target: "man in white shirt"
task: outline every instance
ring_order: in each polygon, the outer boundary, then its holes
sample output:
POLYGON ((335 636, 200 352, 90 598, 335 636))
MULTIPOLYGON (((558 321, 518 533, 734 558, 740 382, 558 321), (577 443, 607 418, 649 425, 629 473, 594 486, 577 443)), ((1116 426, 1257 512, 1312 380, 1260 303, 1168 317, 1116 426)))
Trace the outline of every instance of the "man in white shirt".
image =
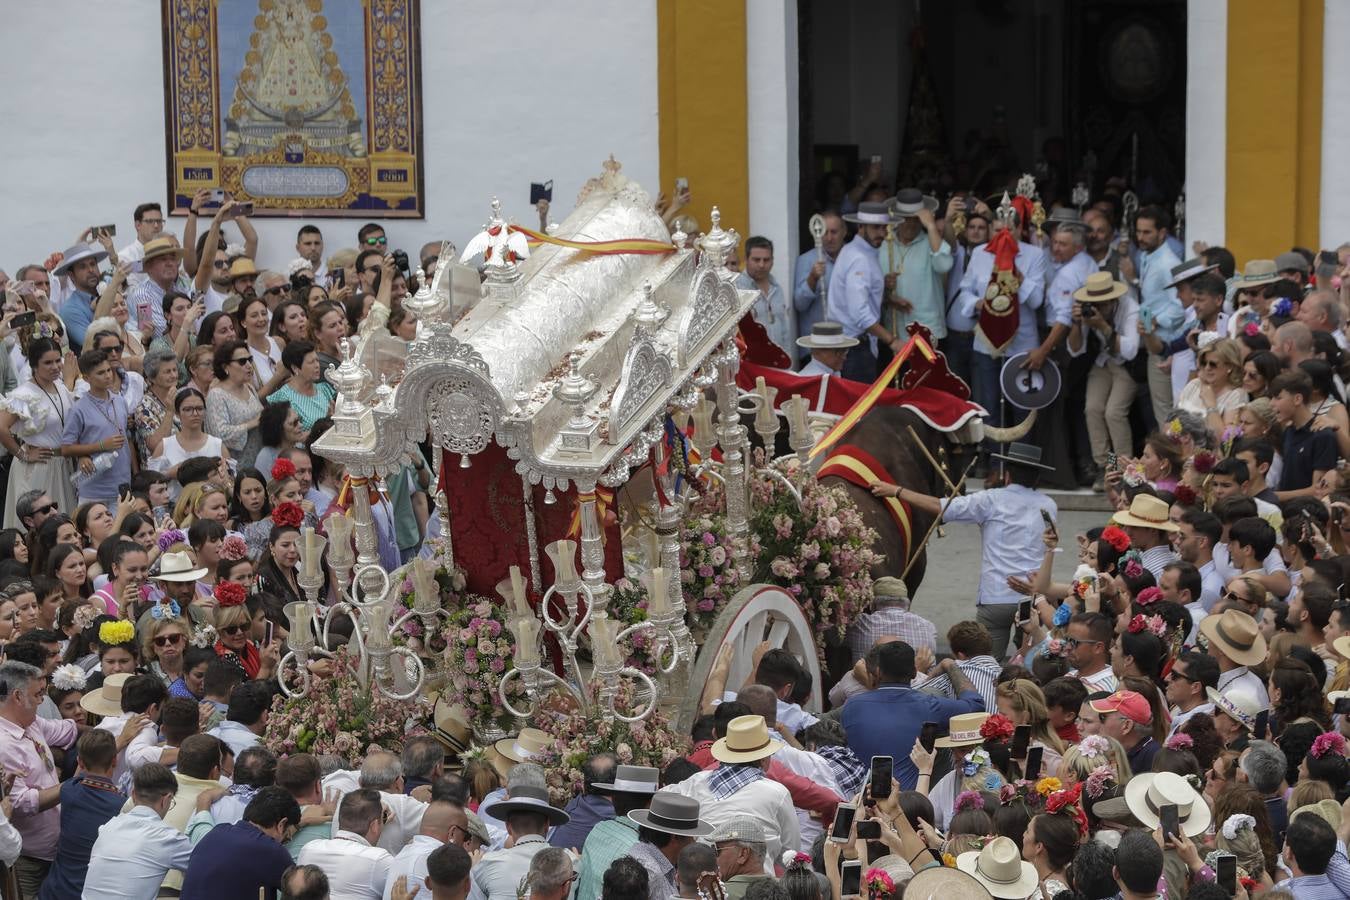
POLYGON ((267 724, 271 703, 271 694, 266 684, 258 681, 246 681, 236 686, 231 692, 226 720, 207 732, 225 742, 236 755, 249 747, 257 745, 267 724))
MULTIPOLYGON (((143 261, 145 244, 160 236, 164 232, 165 220, 160 202, 149 202, 138 205, 134 211, 134 229, 137 238, 116 252, 119 264, 143 261)), ((134 291, 147 277, 144 273, 137 271, 130 274, 128 280, 128 291, 134 291)))
POLYGON ((760 236, 751 236, 745 240, 746 262, 745 271, 736 276, 733 282, 738 289, 756 291, 758 295, 751 312, 754 320, 764 327, 770 339, 791 359, 793 341, 797 334, 793 313, 793 308, 781 286, 772 274, 774 255, 772 242, 767 238, 760 236))
MULTIPOLYGON (((163 820, 179 789, 174 774, 162 765, 151 763, 136 770, 133 777, 133 807, 127 812, 113 818, 103 825, 93 846, 82 896, 86 900, 153 900, 158 896, 161 884, 170 870, 186 871, 193 845, 191 838, 163 820)), ((205 792, 198 796, 194 820, 209 821, 209 803, 224 792, 205 792)))
POLYGON ((328 876, 331 900, 380 900, 384 897, 393 858, 387 851, 376 845, 384 825, 385 813, 380 794, 374 790, 358 789, 345 796, 337 813, 333 838, 310 841, 300 852, 297 864, 318 866, 328 876))
MULTIPOLYGON (((359 773, 351 770, 338 770, 322 780, 325 796, 331 789, 346 794, 359 788, 374 790, 379 793, 387 814, 382 832, 376 843, 392 855, 399 853, 407 842, 420 830, 422 817, 425 812, 430 795, 429 787, 416 790, 424 799, 404 793, 403 769, 400 757, 384 750, 371 753, 363 762, 359 773)), ((337 812, 340 813, 345 797, 338 805, 337 812)))
POLYGON ((516 900, 518 887, 522 878, 528 873, 533 856, 549 847, 546 836, 550 827, 564 824, 571 819, 567 813, 550 805, 547 789, 530 786, 522 786, 513 789, 511 798, 484 805, 483 812, 504 822, 509 838, 510 847, 485 854, 471 872, 470 900, 516 900))
POLYGON ((1171 720, 1168 735, 1174 734, 1190 717, 1201 713, 1213 716, 1214 704, 1208 700, 1207 689, 1218 687, 1219 667, 1216 659, 1204 653, 1189 650, 1175 661, 1167 679, 1166 697, 1171 709, 1171 720))
POLYGON ((794 305, 797 319, 798 335, 804 336, 812 332, 815 324, 826 316, 822 296, 829 284, 835 259, 843 247, 847 232, 845 223, 837 213, 828 211, 821 214, 825 227, 820 250, 812 248, 801 253, 796 261, 794 272, 794 305))
POLYGON ((1073 615, 1067 629, 1070 661, 1076 666, 1067 675, 1079 678, 1090 692, 1115 692, 1117 680, 1110 663, 1111 644, 1114 638, 1114 626, 1111 618, 1100 613, 1084 612, 1073 615))
POLYGON ((1265 661, 1267 654, 1267 645, 1254 619, 1246 613, 1234 608, 1227 608, 1222 614, 1209 616, 1202 622, 1199 631, 1208 644, 1208 653, 1218 661, 1220 672, 1217 684, 1218 693, 1225 696, 1235 690, 1245 692, 1259 700, 1262 709, 1269 708, 1269 697, 1263 680, 1248 669, 1265 661))
POLYGON ((1195 566, 1183 560, 1168 564, 1157 586, 1162 593, 1163 599, 1185 607, 1191 617, 1191 628, 1184 637, 1183 644, 1193 647, 1198 624, 1207 614, 1199 598, 1202 588, 1202 579, 1195 566))
POLYGON ((798 374, 802 376, 830 375, 842 378, 842 371, 848 350, 859 345, 859 340, 844 335, 842 327, 838 322, 822 321, 814 324, 810 334, 798 338, 796 342, 798 346, 810 351, 811 359, 801 369, 798 374))
POLYGON ((300 257, 308 261, 314 276, 314 283, 326 287, 329 281, 327 267, 322 258, 324 246, 323 236, 319 228, 311 224, 306 224, 299 229, 295 248, 300 257))
POLYGON ((860 343, 849 351, 844 368, 845 378, 871 383, 877 376, 877 346, 886 345, 894 352, 900 352, 905 339, 891 333, 882 323, 882 304, 893 292, 881 270, 878 251, 886 236, 887 227, 899 221, 887 203, 868 201, 860 204, 857 213, 844 216, 845 220, 859 225, 858 233, 839 253, 828 284, 828 302, 831 316, 842 325, 845 335, 859 339, 860 343))
POLYGON ((715 742, 711 750, 713 756, 721 765, 716 769, 699 773, 665 789, 700 801, 701 820, 715 828, 741 816, 757 819, 764 828, 769 850, 766 860, 766 874, 771 874, 771 861, 780 859, 784 849, 800 850, 800 828, 788 789, 765 776, 766 762, 785 746, 771 739, 763 716, 749 715, 735 718, 728 723, 726 736, 715 742))
POLYGON ((434 801, 428 805, 422 817, 420 829, 392 860, 383 900, 391 900, 394 883, 401 877, 405 877, 407 887, 410 891, 418 887, 425 889, 425 881, 427 874, 427 858, 436 850, 450 841, 454 830, 458 827, 463 834, 464 810, 447 801, 434 801))

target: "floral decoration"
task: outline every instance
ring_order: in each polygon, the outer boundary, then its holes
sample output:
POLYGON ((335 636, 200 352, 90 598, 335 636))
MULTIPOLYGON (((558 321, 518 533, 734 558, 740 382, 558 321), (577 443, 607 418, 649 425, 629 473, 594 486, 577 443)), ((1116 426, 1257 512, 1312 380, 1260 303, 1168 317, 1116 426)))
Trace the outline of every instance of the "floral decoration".
POLYGON ((956 868, 957 864, 956 856, 949 852, 942 852, 942 863, 943 867, 956 868))
MULTIPOLYGON (((882 560, 872 549, 878 534, 865 524, 857 508, 842 486, 823 484, 809 477, 802 485, 801 507, 782 481, 759 474, 751 482, 753 509, 750 526, 763 548, 757 555, 754 581, 778 585, 794 596, 816 629, 817 646, 823 648, 828 631, 833 630, 841 638, 850 624, 866 609, 873 599, 871 568, 882 560)), ((756 451, 756 465, 765 466, 761 449, 756 451)))
POLYGON ((401 752, 403 739, 423 732, 421 725, 428 711, 415 703, 391 700, 379 692, 363 689, 357 677, 356 664, 343 646, 334 653, 332 678, 312 679, 308 694, 303 698, 288 698, 279 693, 273 700, 272 712, 261 742, 282 757, 293 753, 334 754, 345 760, 349 767, 355 767, 372 747, 401 752))
POLYGON ((135 627, 133 623, 125 620, 105 621, 99 625, 98 641, 105 646, 112 646, 124 644, 133 641, 135 637, 135 627))
POLYGON ((1067 658, 1069 653, 1069 645, 1067 640, 1056 638, 1052 638, 1045 644, 1042 655, 1046 657, 1057 658, 1067 658))
POLYGON ((882 868, 870 868, 864 873, 863 882, 867 888, 870 896, 874 893, 888 895, 895 891, 895 885, 889 874, 882 868))
POLYGON ((1088 797, 1095 799, 1101 797, 1115 781, 1116 777, 1115 769, 1108 765, 1102 765, 1093 769, 1083 783, 1084 791, 1088 797))
POLYGON ((1225 820, 1221 827, 1221 833, 1228 840, 1235 840, 1240 832, 1246 830, 1254 830, 1256 823, 1252 816, 1240 813, 1231 815, 1225 820))
POLYGON ((1194 749, 1194 740, 1190 735, 1183 732, 1176 732, 1166 740, 1164 747, 1170 750, 1179 751, 1188 751, 1194 749))
POLYGON ((1292 301, 1286 297, 1281 297, 1272 304, 1270 313, 1271 317, 1288 318, 1292 315, 1292 301))
POLYGON ((1175 499, 1177 503, 1183 506, 1194 506, 1198 500, 1198 496, 1194 488, 1187 484, 1183 483, 1179 483, 1176 488, 1175 493, 1175 499))
MULTIPOLYGON (((582 768, 586 760, 598 752, 607 751, 614 753, 620 764, 663 768, 687 750, 686 742, 677 736, 673 724, 659 708, 643 721, 628 723, 615 718, 609 722, 597 715, 585 715, 575 704, 570 695, 555 693, 542 704, 533 717, 538 727, 554 737, 554 742, 530 760, 544 769, 551 801, 559 806, 582 793, 584 786, 582 768)), ((639 705, 634 684, 629 678, 619 680, 615 701, 616 709, 630 710, 639 705)))
POLYGON ((177 544, 183 544, 187 542, 187 535, 182 530, 175 528, 169 528, 161 532, 156 539, 156 545, 161 553, 167 552, 169 548, 177 544))
POLYGON ((996 713, 988 717, 980 727, 980 735, 984 740, 999 742, 1010 739, 1014 735, 1015 727, 1009 718, 1001 714, 996 713))
POLYGON ((1161 639, 1166 636, 1166 622, 1159 616, 1155 615, 1146 617, 1142 614, 1135 614, 1128 624, 1128 631, 1133 634, 1145 632, 1153 634, 1161 639))
POLYGON ((1163 595, 1161 589, 1155 586, 1151 586, 1143 589, 1135 596, 1134 601, 1138 606, 1148 606, 1161 600, 1163 595))
MULTIPOLYGON (((725 515, 724 489, 720 482, 711 482, 697 500, 690 503, 688 516, 685 521, 680 556, 680 583, 686 606, 686 621, 696 642, 702 644, 719 613, 743 585, 734 557, 735 544, 726 526, 725 515)), ((758 536, 752 533, 750 552, 753 560, 759 553, 758 536)))
POLYGON ((222 542, 218 552, 220 559, 231 561, 238 561, 250 558, 246 540, 239 534, 229 534, 222 542))
POLYGON ((90 627, 101 613, 98 609, 88 604, 80 604, 82 605, 73 612, 73 623, 75 628, 81 632, 90 627))
MULTIPOLYGON (((1052 624, 1057 628, 1065 628, 1069 623, 1073 614, 1073 610, 1071 604, 1067 601, 1060 604, 1055 610, 1052 620, 1052 624)), ((1077 583, 1075 583, 1075 593, 1077 593, 1077 583)))
POLYGON ((211 647, 218 641, 218 635, 213 625, 207 624, 195 626, 188 642, 193 646, 200 648, 206 648, 211 647))
POLYGON ((1069 788, 1052 792, 1046 799, 1045 809, 1048 814, 1066 813, 1074 820, 1078 827, 1080 838, 1086 838, 1089 831, 1089 824, 1086 816, 1079 802, 1082 791, 1082 784, 1076 784, 1069 788))
POLYGON ((1308 753, 1311 757, 1319 759, 1329 754, 1344 756, 1346 751, 1346 740, 1339 732, 1327 732, 1318 736, 1314 741, 1308 753))
POLYGON ((87 675, 81 666, 73 664, 65 664, 55 668, 50 677, 51 685, 58 690, 69 691, 84 691, 87 681, 87 675))
POLYGON ((292 501, 287 501, 274 508, 270 516, 275 525, 285 527, 299 527, 304 518, 304 513, 300 505, 292 501))
POLYGON ((962 774, 967 777, 973 776, 978 772, 981 767, 990 765, 990 756, 987 750, 982 747, 978 747, 967 754, 961 765, 962 774))
POLYGON ((221 580, 214 587, 213 594, 220 608, 226 608, 241 605, 246 601, 246 591, 242 584, 226 580, 221 580))
POLYGON ((1047 796, 1062 789, 1062 782, 1056 777, 1051 776, 1042 778, 1036 782, 1035 787, 1037 793, 1043 796, 1047 796))
MULTIPOLYGON (((497 693, 499 683, 514 666, 515 641, 506 624, 503 608, 484 597, 469 595, 462 607, 451 612, 445 626, 444 663, 450 677, 442 695, 449 703, 461 706, 472 723, 494 721, 503 728, 511 725, 510 717, 501 706, 497 693)), ((508 686, 508 693, 512 698, 524 695, 524 689, 519 679, 513 679, 508 686)))
POLYGON ((1111 750, 1108 738, 1101 735, 1090 735, 1083 738, 1078 745, 1080 755, 1090 759, 1094 759, 1105 756, 1111 750))
POLYGON ((1201 474, 1209 474, 1213 469, 1217 462, 1217 458, 1213 452, 1206 450, 1202 450, 1195 453, 1192 459, 1192 463, 1195 470, 1201 474))
POLYGON ((1037 791, 1036 783, 1024 779, 1003 785, 999 794, 1001 805, 1007 806, 1015 802, 1021 802, 1030 812, 1043 806, 1043 796, 1037 791))
POLYGON ((1136 549, 1132 549, 1125 552, 1121 559, 1123 573, 1126 577, 1133 578, 1137 578, 1141 576, 1145 570, 1142 561, 1142 554, 1136 549))
POLYGON ((1173 418, 1166 423, 1166 433, 1174 438, 1180 437, 1183 432, 1183 426, 1179 418, 1173 418))
POLYGON ((1246 336, 1253 337, 1260 334, 1259 324, 1255 321, 1248 321, 1243 327, 1243 331, 1246 336))
MULTIPOLYGON (((608 607, 609 617, 619 624, 620 631, 634 624, 647 620, 647 594, 643 587, 626 578, 620 578, 614 583, 608 607)), ((652 638, 648 631, 639 630, 632 633, 627 640, 629 647, 624 665, 638 670, 650 676, 657 673, 657 661, 653 655, 652 638)))
POLYGON ((959 793, 955 802, 954 811, 958 813, 967 810, 984 810, 984 801, 980 792, 972 790, 967 790, 959 793))
POLYGON ((156 620, 160 620, 176 618, 182 613, 179 604, 175 601, 165 595, 150 610, 151 616, 156 620))
POLYGON ((284 457, 278 458, 274 461, 270 472, 271 480, 281 480, 292 477, 296 475, 296 469, 292 461, 284 457))
POLYGON ((1099 540, 1104 541, 1117 553, 1122 553, 1129 549, 1130 544, 1130 540, 1128 536, 1120 527, 1113 525, 1109 525, 1100 533, 1099 540))
MULTIPOLYGON (((406 646, 425 658, 435 661, 445 650, 447 645, 447 632, 437 624, 428 635, 421 618, 417 616, 407 616, 394 634, 395 643, 406 646)), ((433 573, 439 592, 441 608, 452 611, 459 608, 464 600, 463 596, 466 580, 464 573, 459 569, 449 570, 442 564, 433 573)), ((416 588, 409 568, 404 570, 404 576, 399 586, 399 592, 391 614, 391 620, 396 621, 403 618, 414 606, 416 601, 416 588)), ((441 559, 439 552, 433 559, 441 559)), ((433 538, 429 543, 439 539, 433 538)))

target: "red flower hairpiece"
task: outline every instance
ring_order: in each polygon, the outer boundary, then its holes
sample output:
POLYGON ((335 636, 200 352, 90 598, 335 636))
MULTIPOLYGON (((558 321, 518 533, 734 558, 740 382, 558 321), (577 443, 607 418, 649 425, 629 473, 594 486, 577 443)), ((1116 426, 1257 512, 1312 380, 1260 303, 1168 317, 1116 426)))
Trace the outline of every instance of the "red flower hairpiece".
POLYGON ((1089 824, 1086 816, 1079 802, 1083 785, 1079 783, 1067 789, 1054 792, 1047 797, 1045 805, 1046 813, 1051 814, 1065 812, 1074 820, 1079 830, 1080 838, 1086 838, 1089 832, 1089 824))
POLYGON ((299 527, 304 518, 304 513, 298 502, 288 501, 278 505, 271 513, 271 519, 275 525, 289 527, 299 527))
POLYGON ((222 580, 214 587, 213 594, 220 608, 227 608, 244 604, 246 597, 246 591, 242 585, 228 580, 222 580))
POLYGON ((1140 606, 1147 606, 1162 600, 1162 593, 1159 587, 1151 586, 1140 591, 1134 599, 1134 602, 1140 606))
POLYGON ((1000 714, 993 714, 981 725, 980 736, 986 741, 991 740, 999 742, 1007 740, 1013 736, 1015 728, 1010 719, 1000 714))
POLYGON ((1176 486, 1175 496, 1176 502, 1184 506, 1194 506, 1198 498, 1196 491, 1190 485, 1184 484, 1180 484, 1176 486))
POLYGON ((296 469, 293 463, 289 459, 283 458, 279 458, 274 461, 271 470, 271 476, 272 480, 279 480, 291 477, 296 474, 296 469))
POLYGON ((1308 755, 1318 760, 1327 754, 1345 755, 1346 747, 1345 738, 1337 732, 1327 732, 1318 736, 1314 741, 1308 755))
POLYGON ((1193 458, 1193 464, 1196 471, 1202 474, 1207 474, 1212 471, 1217 461, 1216 456, 1211 452, 1202 450, 1196 453, 1193 458))
POLYGON ((1101 533, 1099 539, 1108 543, 1116 553, 1122 553, 1130 547, 1130 540, 1127 534, 1119 527, 1112 525, 1105 528, 1101 533))

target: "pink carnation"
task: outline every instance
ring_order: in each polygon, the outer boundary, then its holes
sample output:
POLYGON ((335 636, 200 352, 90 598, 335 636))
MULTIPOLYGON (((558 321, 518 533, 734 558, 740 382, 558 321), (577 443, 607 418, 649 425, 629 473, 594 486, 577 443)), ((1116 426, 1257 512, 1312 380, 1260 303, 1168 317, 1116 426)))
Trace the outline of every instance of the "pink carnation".
POLYGON ((1308 755, 1319 759, 1330 753, 1345 756, 1346 742, 1344 737, 1336 732, 1328 732, 1320 735, 1315 739, 1308 755))

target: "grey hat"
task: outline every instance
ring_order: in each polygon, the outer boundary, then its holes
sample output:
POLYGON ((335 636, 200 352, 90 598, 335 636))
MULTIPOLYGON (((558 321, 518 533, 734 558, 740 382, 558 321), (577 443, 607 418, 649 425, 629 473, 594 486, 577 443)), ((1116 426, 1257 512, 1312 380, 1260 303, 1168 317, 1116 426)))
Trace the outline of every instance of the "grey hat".
POLYGON ((709 842, 714 844, 724 841, 738 841, 752 843, 767 843, 767 837, 763 826, 759 820, 744 816, 738 816, 728 820, 716 828, 708 838, 709 842))
POLYGON ((664 833, 682 836, 703 837, 713 831, 712 826, 700 821, 701 806, 697 800, 667 791, 661 791, 654 795, 649 808, 634 810, 628 816, 641 827, 664 833))
POLYGON ((893 213, 902 218, 909 218, 916 217, 921 210, 926 208, 931 212, 936 212, 939 207, 939 202, 936 197, 926 195, 916 188, 907 188, 899 191, 890 203, 893 213))
POLYGON ((1218 268, 1218 264, 1208 264, 1203 257, 1195 257, 1171 268, 1171 280, 1166 287, 1173 288, 1185 281, 1189 280, 1200 275, 1218 268))
POLYGON ((491 844, 492 840, 487 828, 485 824, 479 816, 474 812, 466 808, 465 813, 467 824, 466 830, 469 835, 476 838, 485 845, 491 844))
POLYGON ((52 270, 51 274, 57 277, 63 277, 68 274, 74 264, 88 258, 93 258, 97 263, 107 258, 108 254, 106 250, 81 243, 70 247, 64 252, 62 262, 52 270))
POLYGON ((516 787, 506 799, 484 805, 481 810, 483 814, 499 820, 505 820, 506 816, 515 812, 532 812, 541 814, 547 817, 552 825, 562 825, 571 820, 568 813, 550 805, 546 788, 521 785, 516 787))
POLYGON ((592 788, 605 793, 648 794, 655 794, 659 787, 659 772, 656 768, 626 765, 617 765, 612 782, 606 783, 593 783, 592 788))
POLYGON ((1290 251, 1276 256, 1275 263, 1277 273, 1291 270, 1300 272, 1306 275, 1310 273, 1311 268, 1306 258, 1300 253, 1290 251))
POLYGON ((898 223, 901 219, 900 215, 896 213, 891 202, 876 202, 869 201, 860 203, 856 212, 846 214, 841 217, 846 221, 855 224, 867 224, 890 225, 898 223))
POLYGON ((1007 452, 1002 454, 996 453, 991 454, 991 457, 1016 465, 1026 466, 1050 471, 1054 471, 1054 467, 1041 463, 1042 453, 1041 448, 1029 443, 1013 442, 1008 445, 1007 452))
POLYGON ((796 342, 798 346, 809 349, 836 350, 845 350, 860 344, 858 339, 844 335, 842 326, 839 322, 827 321, 821 321, 813 324, 811 333, 798 338, 796 342))

